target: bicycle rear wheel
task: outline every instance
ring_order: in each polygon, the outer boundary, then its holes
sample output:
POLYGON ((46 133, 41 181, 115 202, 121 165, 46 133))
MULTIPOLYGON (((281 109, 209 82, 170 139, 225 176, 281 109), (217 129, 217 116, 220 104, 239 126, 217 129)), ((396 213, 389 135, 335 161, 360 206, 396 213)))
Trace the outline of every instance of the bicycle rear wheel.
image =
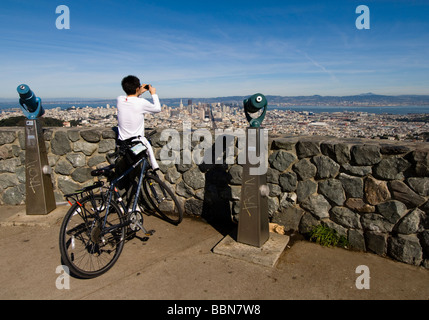
POLYGON ((169 222, 173 224, 178 225, 182 221, 183 217, 183 211, 178 200, 175 195, 167 185, 157 176, 149 174, 146 175, 143 181, 143 187, 144 193, 140 192, 143 199, 146 204, 146 208, 149 209, 150 213, 158 213, 163 218, 169 222))
MULTIPOLYGON (((71 273, 80 278, 93 278, 99 276, 109 270, 115 263, 118 259, 123 249, 126 227, 118 227, 105 234, 102 233, 102 226, 106 212, 106 203, 102 194, 84 197, 80 202, 74 204, 69 210, 64 218, 60 231, 59 243, 61 256, 63 263, 69 268, 71 273)), ((109 212, 105 228, 123 223, 125 219, 117 203, 111 202, 109 208, 109 212)))

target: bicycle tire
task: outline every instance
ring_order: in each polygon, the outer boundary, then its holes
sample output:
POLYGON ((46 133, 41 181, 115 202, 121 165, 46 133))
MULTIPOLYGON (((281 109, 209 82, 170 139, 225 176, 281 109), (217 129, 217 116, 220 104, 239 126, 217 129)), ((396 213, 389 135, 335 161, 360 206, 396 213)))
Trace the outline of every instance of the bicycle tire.
POLYGON ((146 208, 152 213, 156 212, 163 218, 167 221, 175 225, 179 225, 183 218, 183 211, 177 198, 171 189, 157 176, 149 174, 146 174, 143 180, 143 185, 144 195, 142 191, 141 194, 144 201, 147 204, 146 208))
MULTIPOLYGON (((111 231, 103 236, 100 236, 100 226, 104 219, 106 210, 105 201, 103 195, 99 194, 98 195, 88 196, 84 198, 78 203, 73 204, 65 216, 60 229, 59 244, 62 261, 69 269, 71 274, 80 278, 87 279, 94 278, 103 274, 109 270, 117 261, 123 249, 125 236, 126 227, 120 227, 111 231)), ((126 220, 120 208, 115 202, 111 201, 106 226, 110 226, 122 223, 126 220)))

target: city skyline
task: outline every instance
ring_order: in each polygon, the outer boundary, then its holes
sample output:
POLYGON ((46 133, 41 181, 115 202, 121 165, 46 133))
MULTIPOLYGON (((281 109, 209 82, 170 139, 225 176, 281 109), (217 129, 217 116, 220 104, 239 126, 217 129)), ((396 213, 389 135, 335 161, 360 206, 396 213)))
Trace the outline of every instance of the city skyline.
POLYGON ((429 95, 429 23, 426 18, 429 11, 429 4, 422 1, 371 1, 366 3, 359 1, 332 1, 325 3, 313 1, 289 1, 285 3, 268 0, 261 6, 251 1, 220 1, 213 3, 194 1, 157 1, 149 4, 136 1, 85 1, 59 2, 46 0, 35 2, 24 0, 0 3, 0 44, 2 48, 0 55, 0 98, 10 99, 17 97, 16 88, 20 83, 26 83, 42 98, 64 98, 68 97, 113 99, 123 93, 119 82, 127 74, 134 74, 155 86, 161 98, 190 97, 195 98, 248 95, 259 92, 269 95, 292 96, 338 96, 355 95, 367 92, 385 95, 416 94, 429 95), (370 30, 358 30, 354 23, 359 16, 355 11, 360 4, 368 5, 371 24, 370 30), (59 16, 55 11, 61 3, 70 9, 70 29, 57 29, 56 21, 59 16))
MULTIPOLYGON (((428 113, 404 113, 396 108, 396 112, 380 112, 382 108, 351 108, 347 110, 323 108, 318 110, 301 108, 297 109, 272 108, 267 112, 263 127, 268 130, 270 137, 287 135, 304 136, 327 136, 341 138, 357 138, 399 140, 410 141, 429 141, 429 130, 428 113)), ((162 103, 161 113, 153 114, 147 114, 145 118, 145 126, 148 131, 168 129, 185 130, 184 127, 189 128, 193 131, 203 128, 219 132, 246 128, 249 124, 240 106, 226 105, 220 102, 206 103, 201 103, 186 105, 182 103, 180 107, 174 107, 162 103)), ((106 128, 117 126, 117 110, 114 106, 107 104, 105 106, 91 107, 72 107, 65 109, 58 107, 45 110, 44 120, 49 121, 49 126, 59 126, 68 127, 106 128)), ((22 126, 25 119, 19 109, 0 112, 0 126, 22 126)))

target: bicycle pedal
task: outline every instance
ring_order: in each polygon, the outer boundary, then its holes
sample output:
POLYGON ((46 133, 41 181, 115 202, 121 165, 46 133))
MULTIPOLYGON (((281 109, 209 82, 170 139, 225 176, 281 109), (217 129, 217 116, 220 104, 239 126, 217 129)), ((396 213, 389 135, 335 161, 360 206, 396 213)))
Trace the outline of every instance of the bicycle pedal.
POLYGON ((155 230, 151 230, 147 231, 148 232, 144 234, 147 236, 152 236, 155 232, 155 230))

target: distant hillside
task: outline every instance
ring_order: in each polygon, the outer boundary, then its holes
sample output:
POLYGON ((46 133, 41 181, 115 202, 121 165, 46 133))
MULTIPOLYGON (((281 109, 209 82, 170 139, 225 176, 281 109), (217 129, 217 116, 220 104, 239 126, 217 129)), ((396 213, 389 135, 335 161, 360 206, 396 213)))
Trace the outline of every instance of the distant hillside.
MULTIPOLYGON (((370 93, 348 96, 322 96, 318 95, 308 96, 284 96, 266 95, 269 104, 279 104, 324 106, 328 105, 337 106, 369 105, 368 106, 374 105, 380 106, 393 105, 398 106, 425 105, 429 105, 429 95, 406 95, 394 96, 378 95, 370 93)), ((161 96, 162 103, 169 105, 178 105, 182 99, 183 104, 187 106, 188 99, 192 100, 193 103, 216 103, 216 102, 237 104, 242 105, 243 100, 250 96, 230 96, 228 97, 201 98, 185 98, 163 99, 161 96)))

